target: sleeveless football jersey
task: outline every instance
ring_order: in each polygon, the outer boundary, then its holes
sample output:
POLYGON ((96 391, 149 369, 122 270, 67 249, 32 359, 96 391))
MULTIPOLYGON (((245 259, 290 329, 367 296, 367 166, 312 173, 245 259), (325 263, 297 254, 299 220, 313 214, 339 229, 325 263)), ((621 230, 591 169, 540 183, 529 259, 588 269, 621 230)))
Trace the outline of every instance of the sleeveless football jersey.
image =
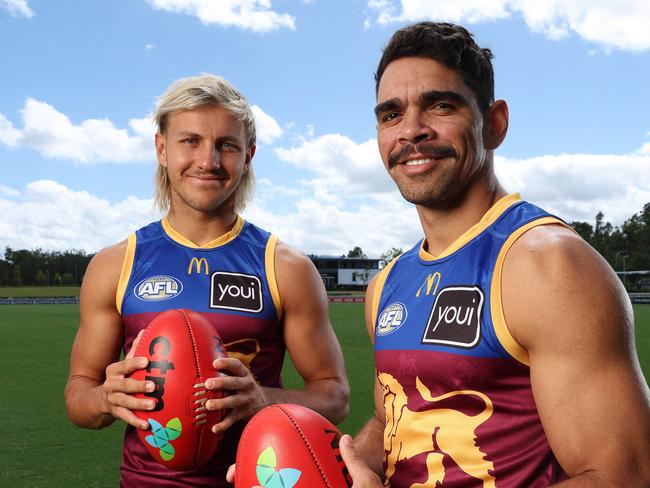
POLYGON ((531 388, 527 354, 508 333, 501 304, 501 274, 505 255, 515 240, 532 227, 548 224, 565 224, 513 194, 498 201, 483 217, 440 256, 433 257, 424 250, 423 241, 395 260, 378 277, 373 298, 373 322, 375 326, 375 359, 378 378, 383 394, 386 419, 384 441, 386 484, 392 487, 544 487, 566 477, 552 454, 538 415, 531 388))
MULTIPOLYGON (((137 334, 159 313, 168 309, 187 308, 203 314, 220 334, 230 357, 238 358, 251 370, 255 378, 264 386, 281 387, 281 372, 285 349, 280 320, 282 306, 275 278, 274 259, 277 238, 238 217, 232 230, 218 239, 199 247, 175 231, 166 219, 141 228, 128 238, 126 254, 115 303, 123 318, 125 351, 129 350, 137 334)), ((126 428, 121 469, 121 487, 226 487, 225 474, 229 465, 234 463, 237 443, 243 427, 240 422, 231 427, 224 435, 215 456, 201 469, 187 472, 173 471, 163 466, 151 457, 131 426, 126 428)))

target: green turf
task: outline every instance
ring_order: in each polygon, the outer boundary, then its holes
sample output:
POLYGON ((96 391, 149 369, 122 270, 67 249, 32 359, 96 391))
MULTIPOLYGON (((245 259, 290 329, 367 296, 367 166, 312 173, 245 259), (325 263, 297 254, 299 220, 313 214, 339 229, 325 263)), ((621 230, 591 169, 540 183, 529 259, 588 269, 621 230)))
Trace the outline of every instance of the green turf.
MULTIPOLYGON (((53 487, 98 487, 117 486, 118 482, 123 426, 118 423, 101 431, 90 431, 76 428, 66 418, 63 397, 63 390, 67 375, 70 348, 78 323, 78 305, 12 305, 0 307, 0 356, 2 360, 2 371, 0 375, 0 487, 48 488, 53 487)), ((350 417, 339 427, 346 432, 355 433, 371 415, 373 374, 372 353, 363 323, 363 304, 348 303, 340 304, 330 304, 331 318, 343 349, 352 391, 350 417)), ((637 349, 646 380, 650 379, 650 305, 635 305, 637 349)), ((287 387, 300 384, 295 372, 287 368, 284 376, 287 387)))
POLYGON ((70 296, 75 297, 79 296, 80 286, 67 286, 35 287, 27 286, 25 287, 0 287, 0 297, 40 297, 61 296, 65 297, 70 296))

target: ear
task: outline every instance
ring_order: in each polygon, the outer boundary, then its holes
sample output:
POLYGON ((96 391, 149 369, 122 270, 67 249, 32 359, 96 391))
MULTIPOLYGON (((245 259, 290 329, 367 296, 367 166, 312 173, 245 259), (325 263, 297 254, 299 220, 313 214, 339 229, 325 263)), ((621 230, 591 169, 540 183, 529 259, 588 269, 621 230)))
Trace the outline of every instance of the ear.
POLYGON ((485 145, 487 149, 493 150, 499 147, 505 138, 507 132, 509 121, 509 113, 507 103, 503 100, 496 100, 487 110, 485 118, 485 145))
POLYGON ((256 150, 256 146, 254 143, 247 151, 245 165, 245 170, 246 172, 252 163, 252 160, 255 154, 256 150))
POLYGON ((161 166, 165 167, 167 166, 166 155, 166 140, 164 135, 160 133, 155 133, 155 142, 156 154, 158 162, 161 166))

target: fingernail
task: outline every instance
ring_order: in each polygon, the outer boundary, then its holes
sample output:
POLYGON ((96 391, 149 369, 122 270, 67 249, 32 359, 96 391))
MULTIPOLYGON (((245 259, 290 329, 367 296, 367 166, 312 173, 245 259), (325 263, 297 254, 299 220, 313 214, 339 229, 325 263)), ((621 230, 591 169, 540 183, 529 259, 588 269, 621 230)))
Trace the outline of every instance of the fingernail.
POLYGON ((152 401, 147 401, 146 404, 146 408, 149 410, 153 409, 155 405, 156 404, 152 401))
POLYGON ((148 429, 149 426, 147 422, 143 422, 140 424, 140 428, 143 429, 148 429))
POLYGON ((155 385, 154 383, 149 381, 150 382, 146 382, 146 386, 145 387, 146 391, 150 392, 154 391, 155 387, 155 385))
POLYGON ((141 369, 147 365, 147 359, 145 358, 139 358, 137 364, 141 369))

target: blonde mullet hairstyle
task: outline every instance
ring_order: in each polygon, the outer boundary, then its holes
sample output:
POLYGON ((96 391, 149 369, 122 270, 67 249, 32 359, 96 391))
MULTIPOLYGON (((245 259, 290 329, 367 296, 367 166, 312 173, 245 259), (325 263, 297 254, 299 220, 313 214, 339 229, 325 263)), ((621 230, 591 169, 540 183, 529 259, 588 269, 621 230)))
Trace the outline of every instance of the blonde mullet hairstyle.
MULTIPOLYGON (((256 143, 256 131, 254 115, 245 97, 227 81, 221 77, 209 74, 203 74, 198 76, 185 78, 175 81, 159 99, 154 113, 152 117, 158 133, 165 135, 169 115, 177 111, 188 110, 210 104, 220 106, 227 110, 243 124, 247 140, 247 150, 256 143)), ((169 211, 171 199, 171 188, 166 168, 158 164, 155 176, 155 187, 154 204, 163 214, 169 211)), ((235 203, 235 210, 240 213, 252 199, 255 185, 255 177, 252 165, 249 165, 248 170, 244 173, 234 194, 235 203)))

